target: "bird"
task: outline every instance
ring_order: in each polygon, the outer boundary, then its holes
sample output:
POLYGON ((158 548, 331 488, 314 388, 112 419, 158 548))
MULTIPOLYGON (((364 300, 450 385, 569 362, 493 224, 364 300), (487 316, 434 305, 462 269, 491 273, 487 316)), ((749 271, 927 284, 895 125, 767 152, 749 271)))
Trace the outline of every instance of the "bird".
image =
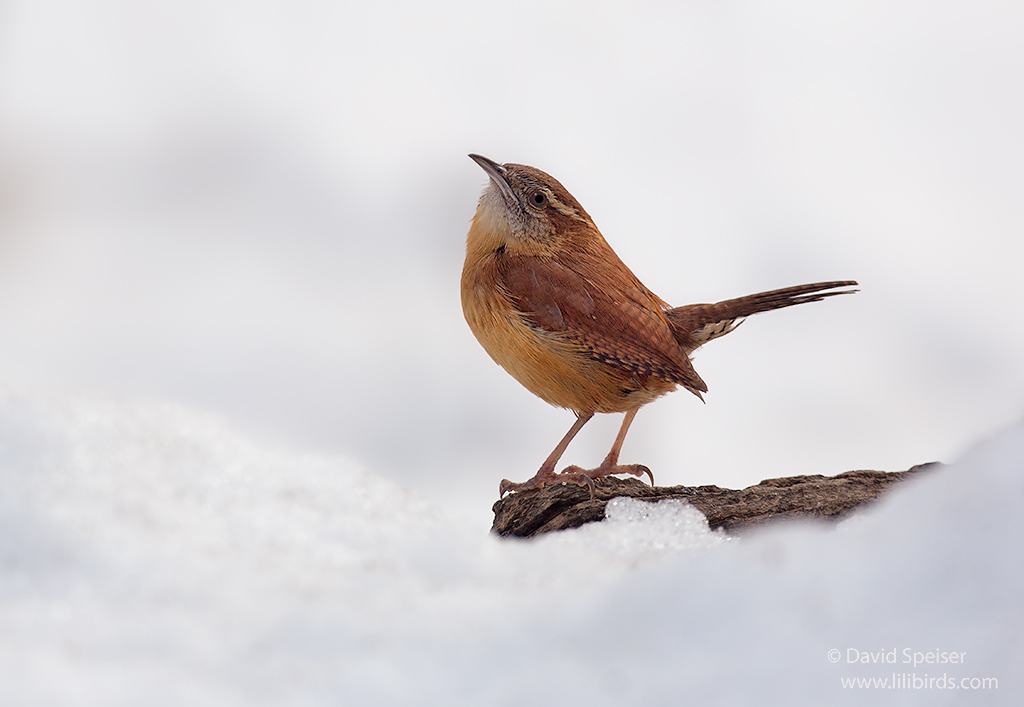
POLYGON ((575 412, 575 422, 531 479, 517 484, 503 478, 499 486, 499 496, 566 482, 588 487, 593 497, 595 479, 613 474, 646 475, 654 486, 653 472, 643 464, 619 464, 619 453, 638 409, 681 386, 702 400, 708 389, 689 359, 697 348, 734 330, 747 316, 859 291, 854 280, 819 282, 764 292, 718 302, 672 307, 644 285, 615 253, 582 205, 552 176, 534 167, 512 163, 501 164, 478 154, 469 155, 490 177, 469 227, 460 289, 463 312, 469 328, 491 358, 531 392, 549 404, 575 412), (575 435, 595 414, 626 413, 610 451, 598 467, 588 470, 572 464, 558 473, 555 468, 575 435))

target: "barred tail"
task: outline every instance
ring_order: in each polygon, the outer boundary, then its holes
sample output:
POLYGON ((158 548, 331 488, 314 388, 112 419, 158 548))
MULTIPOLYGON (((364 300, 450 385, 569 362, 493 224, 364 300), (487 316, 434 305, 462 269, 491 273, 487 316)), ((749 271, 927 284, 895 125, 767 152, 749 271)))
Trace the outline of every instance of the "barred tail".
POLYGON ((674 336, 687 354, 711 340, 727 334, 742 322, 743 318, 758 313, 821 300, 833 296, 857 292, 857 281, 833 281, 802 285, 764 292, 710 304, 696 304, 670 309, 666 313, 674 336))

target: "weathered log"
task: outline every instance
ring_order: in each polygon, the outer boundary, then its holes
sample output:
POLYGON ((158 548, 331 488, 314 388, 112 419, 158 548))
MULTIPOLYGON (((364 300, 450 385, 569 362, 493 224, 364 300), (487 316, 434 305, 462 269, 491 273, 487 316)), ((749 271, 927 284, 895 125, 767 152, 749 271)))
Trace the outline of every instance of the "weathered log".
POLYGON ((851 471, 830 477, 815 475, 768 479, 742 490, 726 489, 715 486, 696 486, 651 487, 634 478, 607 477, 596 480, 593 499, 587 488, 571 484, 561 484, 509 495, 495 503, 492 531, 500 535, 527 537, 541 533, 575 527, 604 518, 605 507, 610 499, 625 496, 646 501, 680 499, 689 502, 706 516, 710 527, 734 534, 777 520, 804 518, 838 520, 857 508, 874 500, 888 488, 928 469, 934 469, 941 465, 929 462, 901 472, 851 471))

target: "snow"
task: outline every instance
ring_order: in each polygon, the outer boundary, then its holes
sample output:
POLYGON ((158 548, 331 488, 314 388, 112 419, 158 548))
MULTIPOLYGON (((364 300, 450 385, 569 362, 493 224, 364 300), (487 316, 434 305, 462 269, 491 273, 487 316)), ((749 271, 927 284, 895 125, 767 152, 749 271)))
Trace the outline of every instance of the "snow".
POLYGON ((307 455, 262 448, 218 416, 158 401, 7 389, 0 401, 0 674, 6 704, 147 705, 360 704, 845 704, 945 704, 964 701, 965 693, 939 690, 843 690, 839 678, 908 674, 999 679, 998 688, 966 696, 984 703, 1014 704, 1024 695, 1018 679, 1024 626, 1024 424, 979 445, 951 467, 899 487, 884 501, 836 527, 790 523, 737 539, 709 530, 698 511, 677 501, 650 505, 622 498, 610 504, 606 521, 530 540, 498 539, 346 458, 307 455), (965 652, 964 665, 848 664, 849 649, 870 653, 965 652), (827 660, 830 649, 841 651, 840 663, 827 660))

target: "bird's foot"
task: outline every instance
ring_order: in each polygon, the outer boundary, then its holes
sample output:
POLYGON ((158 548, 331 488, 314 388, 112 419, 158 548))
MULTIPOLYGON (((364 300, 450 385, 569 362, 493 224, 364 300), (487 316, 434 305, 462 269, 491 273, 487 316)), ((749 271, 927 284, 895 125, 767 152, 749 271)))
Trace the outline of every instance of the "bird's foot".
POLYGON ((569 467, 559 473, 549 470, 542 469, 533 477, 525 482, 515 483, 506 479, 501 481, 499 489, 499 499, 507 493, 525 491, 540 488, 549 484, 570 483, 588 487, 593 500, 595 489, 592 477, 578 467, 569 467))
POLYGON ((587 487, 590 492, 591 500, 595 498, 595 489, 594 479, 600 478, 614 474, 629 474, 639 477, 648 476, 652 487, 654 486, 653 474, 649 468, 640 464, 619 465, 606 462, 595 468, 587 470, 575 465, 568 466, 559 473, 543 469, 526 482, 514 483, 508 480, 502 480, 499 490, 499 498, 503 497, 506 493, 533 490, 550 484, 569 483, 587 487))
POLYGON ((606 459, 600 466, 593 469, 586 470, 574 465, 568 467, 561 472, 563 474, 582 475, 590 479, 596 479, 615 474, 629 474, 641 478, 646 474, 649 477, 651 486, 654 487, 654 481, 653 474, 647 466, 640 464, 632 464, 622 465, 609 463, 606 459))

